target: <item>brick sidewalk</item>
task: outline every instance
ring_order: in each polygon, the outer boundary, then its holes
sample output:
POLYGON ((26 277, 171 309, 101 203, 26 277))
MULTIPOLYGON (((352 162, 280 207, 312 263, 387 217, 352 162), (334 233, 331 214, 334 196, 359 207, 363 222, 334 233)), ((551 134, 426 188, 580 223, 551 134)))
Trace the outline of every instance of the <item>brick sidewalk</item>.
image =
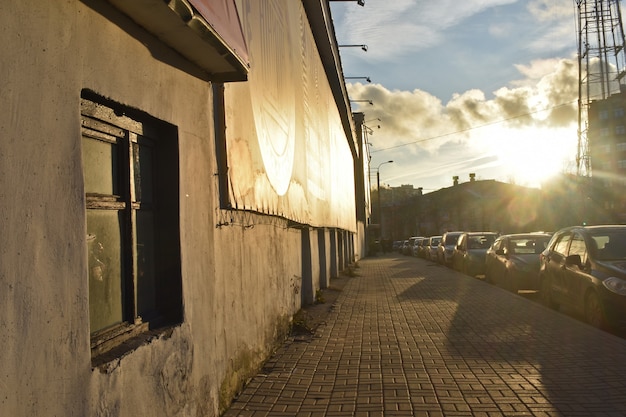
POLYGON ((626 416, 626 340, 601 331, 522 297, 424 260, 393 254, 359 261, 358 276, 349 279, 327 319, 312 338, 291 338, 266 364, 262 372, 251 381, 223 416, 588 416, 626 416))

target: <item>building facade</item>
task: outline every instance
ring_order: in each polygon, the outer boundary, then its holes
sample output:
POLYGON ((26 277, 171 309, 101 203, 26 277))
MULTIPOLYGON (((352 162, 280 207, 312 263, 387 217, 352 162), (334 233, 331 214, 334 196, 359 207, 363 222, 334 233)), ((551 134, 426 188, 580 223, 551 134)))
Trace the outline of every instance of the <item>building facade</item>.
POLYGON ((594 197, 595 203, 612 215, 614 221, 626 222, 626 91, 611 95, 607 99, 591 101, 588 112, 588 148, 592 177, 592 187, 590 192, 594 197))
POLYGON ((326 0, 170 0, 70 0, 62 1, 8 0, 0 5, 2 45, 0 171, 0 235, 4 238, 0 253, 0 327, 2 334, 0 415, 15 416, 216 416, 227 407, 234 395, 288 334, 292 316, 345 267, 360 257, 365 217, 356 218, 355 177, 358 146, 326 0))

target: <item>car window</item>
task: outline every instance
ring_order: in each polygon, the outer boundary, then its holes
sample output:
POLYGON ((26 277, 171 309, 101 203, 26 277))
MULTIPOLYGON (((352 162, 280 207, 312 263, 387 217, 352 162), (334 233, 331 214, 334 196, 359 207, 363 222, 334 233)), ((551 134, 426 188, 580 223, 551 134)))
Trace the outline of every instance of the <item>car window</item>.
POLYGON ((521 237, 519 238, 511 239, 510 247, 513 252, 517 254, 539 254, 546 248, 549 238, 541 237, 521 237))
POLYGON ((454 235, 450 234, 452 235, 446 235, 445 240, 445 245, 452 245, 456 244, 459 236, 455 234, 454 235))
POLYGON ((567 252, 567 247, 571 237, 571 233, 567 233, 557 238, 557 240, 554 247, 554 252, 558 253, 564 256, 566 256, 567 252))
POLYGON ((501 248, 502 248, 503 243, 503 239, 497 239, 493 244, 491 248, 491 250, 495 252, 496 251, 501 248))
POLYGON ((538 238, 535 243, 536 254, 538 254, 545 250, 547 248, 550 238, 551 237, 541 237, 543 238, 538 238))
POLYGON ((587 250, 585 242, 582 236, 578 233, 576 233, 571 240, 570 250, 569 251, 569 255, 579 255, 581 259, 581 264, 585 264, 587 260, 587 250))
POLYGON ((520 254, 535 254, 535 242, 533 239, 525 238, 517 238, 515 239, 511 239, 510 244, 510 249, 511 253, 520 254))
POLYGON ((626 233, 622 232, 615 232, 607 234, 592 236, 594 242, 597 246, 598 252, 598 260, 609 260, 622 259, 626 258, 626 233))
POLYGON ((495 239, 495 235, 475 235, 469 237, 467 245, 468 249, 485 249, 489 248, 495 239))

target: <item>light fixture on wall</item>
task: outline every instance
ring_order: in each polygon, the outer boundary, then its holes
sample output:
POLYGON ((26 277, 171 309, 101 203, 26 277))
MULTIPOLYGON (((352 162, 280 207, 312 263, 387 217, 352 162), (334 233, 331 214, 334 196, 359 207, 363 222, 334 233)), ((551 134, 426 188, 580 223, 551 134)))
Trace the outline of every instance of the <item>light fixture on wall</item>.
MULTIPOLYGON (((364 121, 363 124, 367 123, 371 121, 383 121, 379 118, 375 118, 377 119, 372 119, 364 121)), ((379 129, 382 127, 378 124, 376 127, 379 129)))
POLYGON ((368 48, 368 46, 364 44, 350 44, 346 45, 338 45, 338 47, 358 47, 362 49, 362 50, 367 52, 368 48))
POLYGON ((356 1, 358 5, 363 6, 364 6, 365 2, 365 0, 328 0, 331 1, 356 1))
POLYGON ((369 83, 371 83, 371 81, 370 77, 366 76, 368 77, 344 77, 346 80, 351 79, 363 79, 367 81, 369 83))

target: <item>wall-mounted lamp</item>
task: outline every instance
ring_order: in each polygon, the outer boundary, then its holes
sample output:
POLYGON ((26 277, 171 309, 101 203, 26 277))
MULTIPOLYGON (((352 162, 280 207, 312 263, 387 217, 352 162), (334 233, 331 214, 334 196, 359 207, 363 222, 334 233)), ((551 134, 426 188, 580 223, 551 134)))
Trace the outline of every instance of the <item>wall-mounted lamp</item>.
POLYGON ((338 45, 338 47, 360 47, 363 51, 367 51, 368 50, 368 46, 364 44, 355 44, 353 45, 338 45))
MULTIPOLYGON (((377 121, 383 121, 379 118, 374 119, 368 120, 367 120, 363 122, 364 125, 369 122, 372 121, 376 120, 377 121)), ((375 126, 379 129, 382 127, 379 125, 375 126)))
MULTIPOLYGON (((364 124, 362 126, 367 130, 369 135, 373 134, 373 128, 364 124)), ((381 127, 380 125, 376 125, 378 126, 374 126, 378 129, 382 128, 381 127)))
POLYGON ((364 6, 365 0, 328 0, 331 1, 356 1, 358 5, 363 6, 364 6))
POLYGON ((374 105, 373 104, 372 100, 350 100, 350 102, 366 102, 370 104, 370 105, 374 105))
POLYGON ((371 83, 371 81, 370 77, 343 77, 347 80, 348 79, 363 79, 367 81, 369 83, 371 83))

